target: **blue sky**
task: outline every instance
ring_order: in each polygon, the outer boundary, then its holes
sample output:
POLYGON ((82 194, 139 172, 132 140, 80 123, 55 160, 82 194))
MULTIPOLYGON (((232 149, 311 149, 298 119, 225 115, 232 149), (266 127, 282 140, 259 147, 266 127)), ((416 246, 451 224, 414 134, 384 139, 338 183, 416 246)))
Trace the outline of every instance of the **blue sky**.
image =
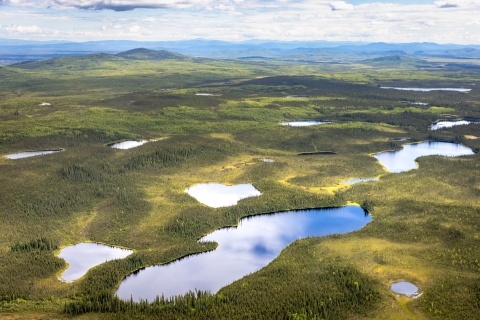
POLYGON ((427 42, 470 44, 480 44, 480 0, 376 0, 349 0, 343 1, 329 0, 172 0, 0 0, 0 38, 8 38, 42 40, 67 40, 82 41, 113 39, 150 40, 178 40, 198 38, 237 41, 257 39, 270 40, 311 40, 383 42, 427 42))

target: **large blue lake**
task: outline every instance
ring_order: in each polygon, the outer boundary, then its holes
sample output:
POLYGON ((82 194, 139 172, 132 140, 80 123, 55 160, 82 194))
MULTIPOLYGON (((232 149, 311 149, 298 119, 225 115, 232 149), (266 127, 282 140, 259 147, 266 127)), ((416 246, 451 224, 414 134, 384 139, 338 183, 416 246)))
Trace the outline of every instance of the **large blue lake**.
POLYGON ((351 232, 359 229, 371 221, 371 217, 361 208, 356 206, 347 206, 338 208, 298 210, 250 217, 242 219, 237 227, 224 228, 214 231, 198 241, 214 241, 218 243, 218 247, 212 251, 187 257, 168 264, 148 267, 125 278, 120 285, 116 293, 121 299, 129 300, 132 296, 134 301, 147 300, 151 301, 162 294, 166 297, 184 294, 192 289, 208 290, 215 294, 220 288, 262 268, 276 258, 285 247, 298 239, 309 237, 351 232))

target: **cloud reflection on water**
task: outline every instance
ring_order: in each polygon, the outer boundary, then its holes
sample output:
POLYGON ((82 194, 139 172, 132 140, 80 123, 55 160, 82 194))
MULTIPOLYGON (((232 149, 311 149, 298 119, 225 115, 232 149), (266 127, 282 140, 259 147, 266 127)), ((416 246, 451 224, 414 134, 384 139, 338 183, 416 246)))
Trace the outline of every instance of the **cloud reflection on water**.
POLYGON ((372 219, 366 214, 362 208, 354 206, 341 207, 343 208, 301 210, 249 217, 241 220, 237 228, 225 228, 214 231, 198 241, 214 241, 218 243, 217 249, 207 253, 190 256, 170 264, 148 267, 124 279, 116 293, 121 299, 128 299, 132 296, 135 302, 145 298, 151 301, 158 295, 163 294, 167 297, 183 294, 191 290, 208 290, 214 293, 224 286, 262 268, 275 259, 286 246, 298 239, 313 236, 321 236, 339 233, 345 233, 360 229, 372 219))

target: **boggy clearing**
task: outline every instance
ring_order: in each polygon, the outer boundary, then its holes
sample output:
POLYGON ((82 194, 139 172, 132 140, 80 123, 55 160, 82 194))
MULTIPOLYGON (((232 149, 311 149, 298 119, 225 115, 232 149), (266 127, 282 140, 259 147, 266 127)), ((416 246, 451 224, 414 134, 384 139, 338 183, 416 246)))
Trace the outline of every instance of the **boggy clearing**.
POLYGON ((81 318, 281 318, 374 318, 383 319, 478 318, 480 286, 480 207, 480 166, 477 154, 455 158, 433 156, 417 158, 419 169, 400 173, 387 173, 371 154, 400 149, 405 142, 436 141, 461 143, 478 153, 480 140, 463 138, 480 135, 480 125, 472 124, 430 131, 431 123, 447 117, 480 119, 480 90, 475 87, 468 93, 440 91, 422 92, 379 89, 376 85, 406 87, 461 87, 460 82, 479 81, 480 75, 474 71, 427 71, 412 69, 373 69, 355 65, 320 65, 282 62, 188 61, 77 61, 73 59, 52 64, 38 62, 0 68, 0 154, 45 148, 65 151, 50 155, 13 160, 0 158, 0 224, 0 310, 2 317, 68 317, 81 314, 81 318), (136 270, 216 248, 216 242, 196 242, 201 237, 221 227, 234 225, 244 216, 287 210, 341 206, 357 202, 371 213, 373 221, 357 232, 295 241, 264 268, 225 287, 213 296, 202 292, 187 294, 172 301, 160 299, 149 304, 124 302, 113 296, 122 279, 136 270), (85 276, 73 283, 63 283, 56 278, 66 269, 65 261, 54 255, 64 246, 90 241, 134 249, 134 253, 124 259, 106 262, 89 270, 85 276), (201 204, 184 191, 192 185, 211 182, 229 185, 252 183, 263 195, 241 200, 234 206, 215 209, 201 204), (414 300, 394 296, 389 285, 402 279, 419 285, 424 295, 414 300), (168 136, 125 151, 112 149, 107 144, 117 141, 142 139, 168 136), (281 122, 327 118, 332 124, 304 127, 279 126, 281 122), (342 182, 361 177, 379 177, 378 181, 345 186, 342 182), (407 106, 403 101, 426 101, 428 105, 407 106), (51 106, 38 106, 41 101, 49 101, 51 106), (400 137, 409 137, 409 141, 394 141, 400 137), (276 160, 270 163, 257 160, 266 158, 276 160), (206 91, 213 96, 195 96, 206 91))

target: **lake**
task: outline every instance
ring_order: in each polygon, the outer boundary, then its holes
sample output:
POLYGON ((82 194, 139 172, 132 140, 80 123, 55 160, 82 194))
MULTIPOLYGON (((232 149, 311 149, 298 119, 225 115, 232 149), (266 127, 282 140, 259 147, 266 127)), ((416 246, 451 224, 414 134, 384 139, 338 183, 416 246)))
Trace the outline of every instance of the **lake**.
POLYGON ((474 154, 474 152, 469 148, 460 144, 441 142, 421 142, 423 143, 411 144, 407 144, 403 146, 403 149, 396 151, 388 151, 376 154, 374 156, 388 171, 397 173, 419 168, 414 159, 424 156, 438 155, 440 156, 455 157, 474 154))
POLYGON ((357 178, 359 179, 354 179, 347 181, 341 183, 344 184, 348 184, 350 185, 358 183, 367 182, 377 181, 380 179, 376 178, 357 178))
POLYGON ((317 121, 310 120, 306 120, 304 121, 300 121, 284 122, 280 123, 280 125, 287 126, 298 127, 311 126, 315 125, 328 124, 333 122, 317 121))
POLYGON ((119 286, 116 295, 122 299, 129 300, 131 296, 134 301, 146 300, 153 301, 157 295, 168 297, 184 294, 195 289, 206 290, 215 293, 221 288, 245 276, 262 268, 275 259, 286 246, 299 239, 314 236, 323 236, 351 232, 361 228, 371 221, 371 217, 361 208, 357 206, 347 206, 338 208, 298 210, 254 216, 241 219, 238 226, 219 229, 198 240, 201 241, 214 241, 218 243, 218 247, 212 251, 191 256, 163 265, 148 267, 126 277, 119 286))
POLYGON ((61 281, 68 282, 72 282, 80 278, 87 273, 89 269, 110 260, 118 259, 122 259, 133 253, 134 251, 105 245, 96 243, 86 242, 88 243, 81 243, 63 248, 58 256, 63 259, 68 263, 68 267, 59 278, 61 281))
POLYGON ((116 143, 109 145, 111 147, 116 149, 120 149, 124 150, 134 148, 142 145, 149 142, 156 141, 154 140, 127 140, 129 141, 125 141, 117 143, 116 143))
POLYGON ((419 288, 413 284, 409 282, 405 281, 401 281, 399 282, 393 283, 390 288, 392 292, 398 294, 407 296, 411 298, 417 298, 423 294, 418 292, 419 288))
POLYGON ((185 190, 188 194, 196 199, 200 202, 208 206, 215 208, 230 206, 236 205, 239 200, 250 197, 260 196, 262 194, 251 184, 240 184, 231 186, 215 183, 208 183, 204 184, 198 184, 185 190))
POLYGON ((401 101, 402 104, 418 105, 426 106, 430 104, 425 102, 411 101, 401 101))
POLYGON ((18 159, 36 156, 49 154, 61 152, 63 150, 44 150, 40 151, 29 151, 6 155, 7 158, 12 159, 18 159))
POLYGON ((479 123, 477 122, 470 121, 464 120, 443 120, 435 123, 431 125, 431 130, 437 130, 445 128, 449 128, 454 126, 463 125, 467 125, 473 123, 479 123))
POLYGON ((440 91, 447 91, 464 92, 468 92, 472 90, 473 89, 455 88, 429 88, 401 87, 379 87, 382 89, 391 89, 407 91, 417 91, 421 92, 440 91))

